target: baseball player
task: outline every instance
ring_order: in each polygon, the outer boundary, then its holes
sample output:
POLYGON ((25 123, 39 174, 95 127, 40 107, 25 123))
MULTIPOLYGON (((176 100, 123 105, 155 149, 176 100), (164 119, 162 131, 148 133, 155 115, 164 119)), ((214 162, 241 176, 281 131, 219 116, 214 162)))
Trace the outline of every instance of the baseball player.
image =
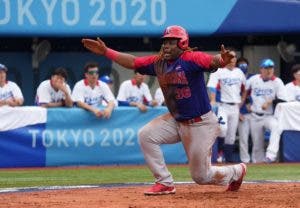
POLYGON ((150 92, 148 85, 143 82, 145 77, 141 74, 139 72, 135 71, 135 75, 134 75, 133 79, 124 81, 120 86, 117 98, 119 106, 134 106, 138 107, 140 111, 144 112, 147 111, 147 105, 151 106, 155 106, 157 105, 157 101, 153 100, 151 95, 150 92))
POLYGON ((60 67, 56 69, 55 69, 51 76, 50 80, 46 80, 41 83, 37 89, 36 98, 36 103, 38 106, 47 107, 47 108, 52 107, 60 107, 62 106, 71 107, 73 106, 73 102, 71 98, 71 90, 69 86, 66 82, 67 78, 67 72, 65 68, 60 67))
POLYGON ((286 91, 287 93, 288 91, 287 97, 287 101, 300 101, 300 64, 295 64, 297 65, 293 65, 291 69, 291 72, 293 75, 294 80, 291 82, 285 85, 286 91))
POLYGON ((24 100, 22 93, 20 89, 16 83, 7 80, 7 74, 8 70, 6 66, 2 64, 0 64, 0 107, 3 106, 9 106, 13 107, 16 106, 20 106, 23 104, 24 100))
MULTIPOLYGON (((218 69, 218 71, 214 73, 214 76, 211 76, 208 83, 208 88, 215 88, 220 91, 220 102, 218 105, 218 117, 222 118, 224 124, 220 125, 221 129, 221 133, 220 137, 224 137, 224 154, 226 162, 234 162, 233 154, 234 148, 234 144, 238 125, 239 119, 239 108, 243 101, 241 94, 243 93, 245 95, 242 97, 246 97, 245 86, 246 79, 244 73, 240 69, 236 67, 236 54, 233 50, 231 53, 234 57, 230 63, 226 65, 226 67, 218 69)), ((212 106, 216 106, 216 95, 215 91, 211 91, 210 96, 210 101, 212 106)))
POLYGON ((112 111, 115 106, 115 98, 110 89, 108 85, 104 82, 98 80, 99 74, 99 68, 97 63, 87 63, 84 68, 85 74, 85 79, 78 81, 75 85, 72 94, 73 101, 76 102, 77 106, 87 110, 95 114, 96 117, 110 118, 112 111), (107 104, 103 110, 99 110, 99 106, 101 106, 103 99, 107 104))
POLYGON ((254 163, 275 161, 279 146, 279 142, 280 138, 276 130, 278 125, 277 121, 273 115, 273 101, 277 98, 284 100, 286 99, 286 95, 284 85, 281 79, 274 76, 274 69, 275 63, 270 59, 263 59, 260 64, 260 74, 255 75, 250 78, 246 83, 246 88, 250 93, 252 103, 250 108, 251 112, 250 123, 250 130, 252 138, 253 145, 252 152, 252 162, 254 163), (271 131, 269 144, 265 159, 264 148, 264 129, 268 129, 271 131))
POLYGON ((156 180, 154 185, 144 192, 145 195, 174 194, 176 191, 171 173, 167 169, 160 146, 162 144, 170 144, 182 142, 186 152, 189 162, 190 173, 194 181, 199 184, 209 184, 228 185, 227 191, 235 191, 239 189, 246 172, 246 164, 239 164, 225 167, 215 166, 211 166, 211 148, 219 132, 219 126, 217 118, 213 112, 212 114, 204 79, 204 70, 214 70, 229 63, 232 57, 229 51, 225 50, 224 46, 221 47, 221 54, 213 56, 202 52, 193 52, 189 46, 189 38, 185 29, 177 25, 167 27, 163 34, 161 51, 156 55, 138 57, 125 53, 118 52, 107 47, 104 42, 100 39, 95 40, 87 39, 82 40, 84 46, 96 54, 103 55, 126 68, 134 69, 141 73, 156 76, 165 98, 165 102, 170 112, 156 118, 148 123, 140 130, 138 135, 140 144, 147 164, 156 180))
MULTIPOLYGON (((246 100, 240 109, 239 120, 238 128, 239 140, 239 149, 240 157, 241 161, 245 163, 249 163, 251 160, 249 152, 249 146, 248 142, 250 134, 250 117, 251 115, 249 110, 250 96, 248 96, 246 100)), ((252 75, 253 74, 248 74, 248 67, 249 63, 247 59, 243 57, 240 57, 237 61, 237 67, 241 69, 247 78, 248 80, 252 75)))

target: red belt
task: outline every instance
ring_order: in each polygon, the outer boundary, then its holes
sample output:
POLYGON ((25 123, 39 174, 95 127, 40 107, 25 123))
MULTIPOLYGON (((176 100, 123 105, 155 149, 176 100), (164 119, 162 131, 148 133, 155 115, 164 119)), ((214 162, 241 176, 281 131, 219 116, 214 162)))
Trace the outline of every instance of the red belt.
POLYGON ((199 117, 197 117, 187 120, 180 121, 181 123, 188 124, 192 124, 197 122, 201 122, 203 120, 200 115, 199 117))

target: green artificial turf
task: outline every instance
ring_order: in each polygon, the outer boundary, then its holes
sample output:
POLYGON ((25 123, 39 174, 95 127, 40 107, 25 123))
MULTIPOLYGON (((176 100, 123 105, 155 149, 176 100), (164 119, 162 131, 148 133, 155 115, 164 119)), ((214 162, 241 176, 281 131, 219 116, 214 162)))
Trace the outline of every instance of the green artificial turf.
MULTIPOLYGON (((153 182, 153 178, 150 172, 146 166, 127 166, 103 167, 97 166, 99 167, 94 167, 46 168, 15 169, 0 169, 0 188, 17 187, 49 186, 76 185, 104 184, 119 183, 136 183, 153 182)), ((248 172, 245 180, 300 180, 300 164, 287 164, 257 165, 248 165, 248 172)), ((173 165, 168 167, 176 182, 177 181, 192 181, 187 165, 179 165, 177 166, 173 165)))

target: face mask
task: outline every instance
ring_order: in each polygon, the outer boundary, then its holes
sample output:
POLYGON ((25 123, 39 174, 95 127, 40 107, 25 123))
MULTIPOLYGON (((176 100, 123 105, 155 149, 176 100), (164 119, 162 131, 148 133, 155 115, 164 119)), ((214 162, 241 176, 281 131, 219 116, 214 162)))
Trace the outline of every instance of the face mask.
POLYGON ((240 64, 237 66, 242 70, 244 74, 246 74, 248 69, 248 64, 244 63, 240 64))

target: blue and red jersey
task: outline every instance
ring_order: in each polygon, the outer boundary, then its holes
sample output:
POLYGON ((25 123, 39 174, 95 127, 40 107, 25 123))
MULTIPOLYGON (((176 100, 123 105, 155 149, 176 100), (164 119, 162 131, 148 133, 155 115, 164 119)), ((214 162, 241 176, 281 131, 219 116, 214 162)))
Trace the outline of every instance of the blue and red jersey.
POLYGON ((179 58, 171 62, 165 60, 159 59, 158 55, 139 57, 135 58, 135 68, 139 73, 148 75, 157 76, 159 84, 165 97, 165 103, 173 117, 178 121, 182 121, 192 119, 200 116, 210 111, 211 109, 204 78, 204 71, 209 71, 213 56, 202 52, 184 51, 179 58))

